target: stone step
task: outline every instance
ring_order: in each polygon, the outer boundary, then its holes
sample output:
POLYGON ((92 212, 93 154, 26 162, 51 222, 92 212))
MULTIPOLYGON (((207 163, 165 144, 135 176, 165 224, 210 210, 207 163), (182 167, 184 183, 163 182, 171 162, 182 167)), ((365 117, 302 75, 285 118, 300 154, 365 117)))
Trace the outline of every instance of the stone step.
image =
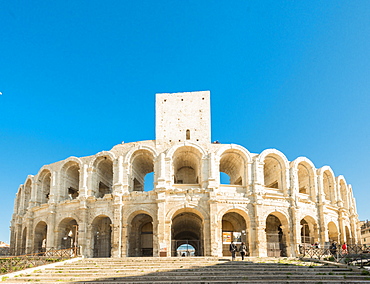
POLYGON ((134 260, 125 257, 124 259, 84 259, 70 263, 58 264, 52 268, 48 268, 24 275, 7 279, 5 283, 21 283, 28 282, 51 283, 163 283, 272 283, 370 283, 370 276, 344 267, 330 266, 320 266, 314 264, 307 266, 295 265, 288 263, 254 263, 250 261, 215 261, 215 259, 198 259, 193 262, 187 260, 156 258, 138 258, 134 260), (141 263, 137 260, 148 260, 141 263))

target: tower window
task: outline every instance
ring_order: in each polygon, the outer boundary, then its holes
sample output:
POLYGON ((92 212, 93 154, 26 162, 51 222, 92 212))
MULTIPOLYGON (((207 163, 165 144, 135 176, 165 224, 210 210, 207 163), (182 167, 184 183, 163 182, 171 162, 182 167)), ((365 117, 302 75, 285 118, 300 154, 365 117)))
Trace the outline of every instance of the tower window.
POLYGON ((186 131, 186 140, 189 140, 190 138, 190 131, 188 128, 186 131))

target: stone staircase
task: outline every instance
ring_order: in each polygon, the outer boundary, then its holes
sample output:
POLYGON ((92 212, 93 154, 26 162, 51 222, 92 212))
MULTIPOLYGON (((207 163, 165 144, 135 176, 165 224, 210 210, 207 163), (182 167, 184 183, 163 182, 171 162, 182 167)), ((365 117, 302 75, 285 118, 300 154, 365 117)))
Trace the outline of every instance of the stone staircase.
POLYGON ((3 277, 4 283, 28 283, 32 282, 45 283, 215 283, 219 284, 224 283, 317 283, 370 283, 370 275, 363 271, 357 269, 353 271, 346 267, 340 267, 313 263, 301 262, 295 259, 249 258, 245 261, 202 257, 192 258, 188 257, 170 258, 142 258, 107 258, 81 259, 74 262, 60 263, 54 267, 39 269, 32 272, 25 272, 17 276, 8 278, 3 277))

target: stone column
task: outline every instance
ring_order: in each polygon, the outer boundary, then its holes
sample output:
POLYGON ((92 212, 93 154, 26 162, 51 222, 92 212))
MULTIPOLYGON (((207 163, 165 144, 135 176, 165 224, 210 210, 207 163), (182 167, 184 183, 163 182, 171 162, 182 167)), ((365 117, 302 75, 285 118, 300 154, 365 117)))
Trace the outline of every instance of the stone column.
POLYGON ((58 230, 58 229, 55 223, 56 223, 56 208, 54 204, 53 205, 49 205, 49 213, 47 225, 47 232, 46 249, 49 250, 47 249, 57 248, 57 244, 58 242, 57 238, 59 237, 58 230))
POLYGON ((167 221, 166 218, 166 193, 164 192, 160 192, 158 193, 157 202, 157 208, 158 224, 156 233, 157 235, 159 250, 159 256, 165 256, 170 257, 171 255, 171 220, 167 221))
POLYGON ((216 197, 214 192, 210 192, 209 206, 210 210, 209 214, 210 216, 210 231, 209 229, 210 237, 209 235, 210 243, 210 255, 216 257, 222 257, 222 240, 221 236, 222 232, 222 220, 217 220, 218 214, 218 209, 216 197))
POLYGON ((266 220, 262 218, 264 217, 263 210, 263 206, 260 201, 259 203, 255 202, 253 205, 254 209, 254 216, 251 220, 251 227, 252 233, 254 237, 254 243, 250 244, 251 248, 251 256, 260 257, 265 257, 267 256, 266 233, 266 220))
POLYGON ((123 192, 123 174, 124 170, 123 165, 123 156, 119 156, 114 162, 114 174, 113 181, 114 179, 113 190, 113 194, 116 195, 121 195, 123 192))

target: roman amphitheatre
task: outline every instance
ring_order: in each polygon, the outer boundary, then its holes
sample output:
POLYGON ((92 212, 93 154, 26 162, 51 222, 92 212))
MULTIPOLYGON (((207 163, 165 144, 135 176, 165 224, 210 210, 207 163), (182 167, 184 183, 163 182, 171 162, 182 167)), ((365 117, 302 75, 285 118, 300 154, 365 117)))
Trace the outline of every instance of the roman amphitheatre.
POLYGON ((269 256, 297 256, 300 245, 317 243, 323 246, 333 241, 340 243, 359 243, 360 238, 358 217, 352 189, 343 176, 336 176, 328 165, 318 169, 306 156, 289 161, 283 153, 275 149, 267 149, 259 153, 250 153, 244 146, 233 144, 223 144, 211 139, 210 91, 182 93, 162 93, 156 95, 156 138, 152 140, 118 144, 108 151, 103 151, 88 157, 72 157, 41 167, 37 174, 28 176, 17 191, 11 225, 11 241, 10 248, 13 255, 77 247, 83 257, 116 257, 159 256, 166 257, 177 256, 179 249, 190 245, 195 256, 229 256, 230 241, 247 243, 248 256, 262 257, 269 256))

